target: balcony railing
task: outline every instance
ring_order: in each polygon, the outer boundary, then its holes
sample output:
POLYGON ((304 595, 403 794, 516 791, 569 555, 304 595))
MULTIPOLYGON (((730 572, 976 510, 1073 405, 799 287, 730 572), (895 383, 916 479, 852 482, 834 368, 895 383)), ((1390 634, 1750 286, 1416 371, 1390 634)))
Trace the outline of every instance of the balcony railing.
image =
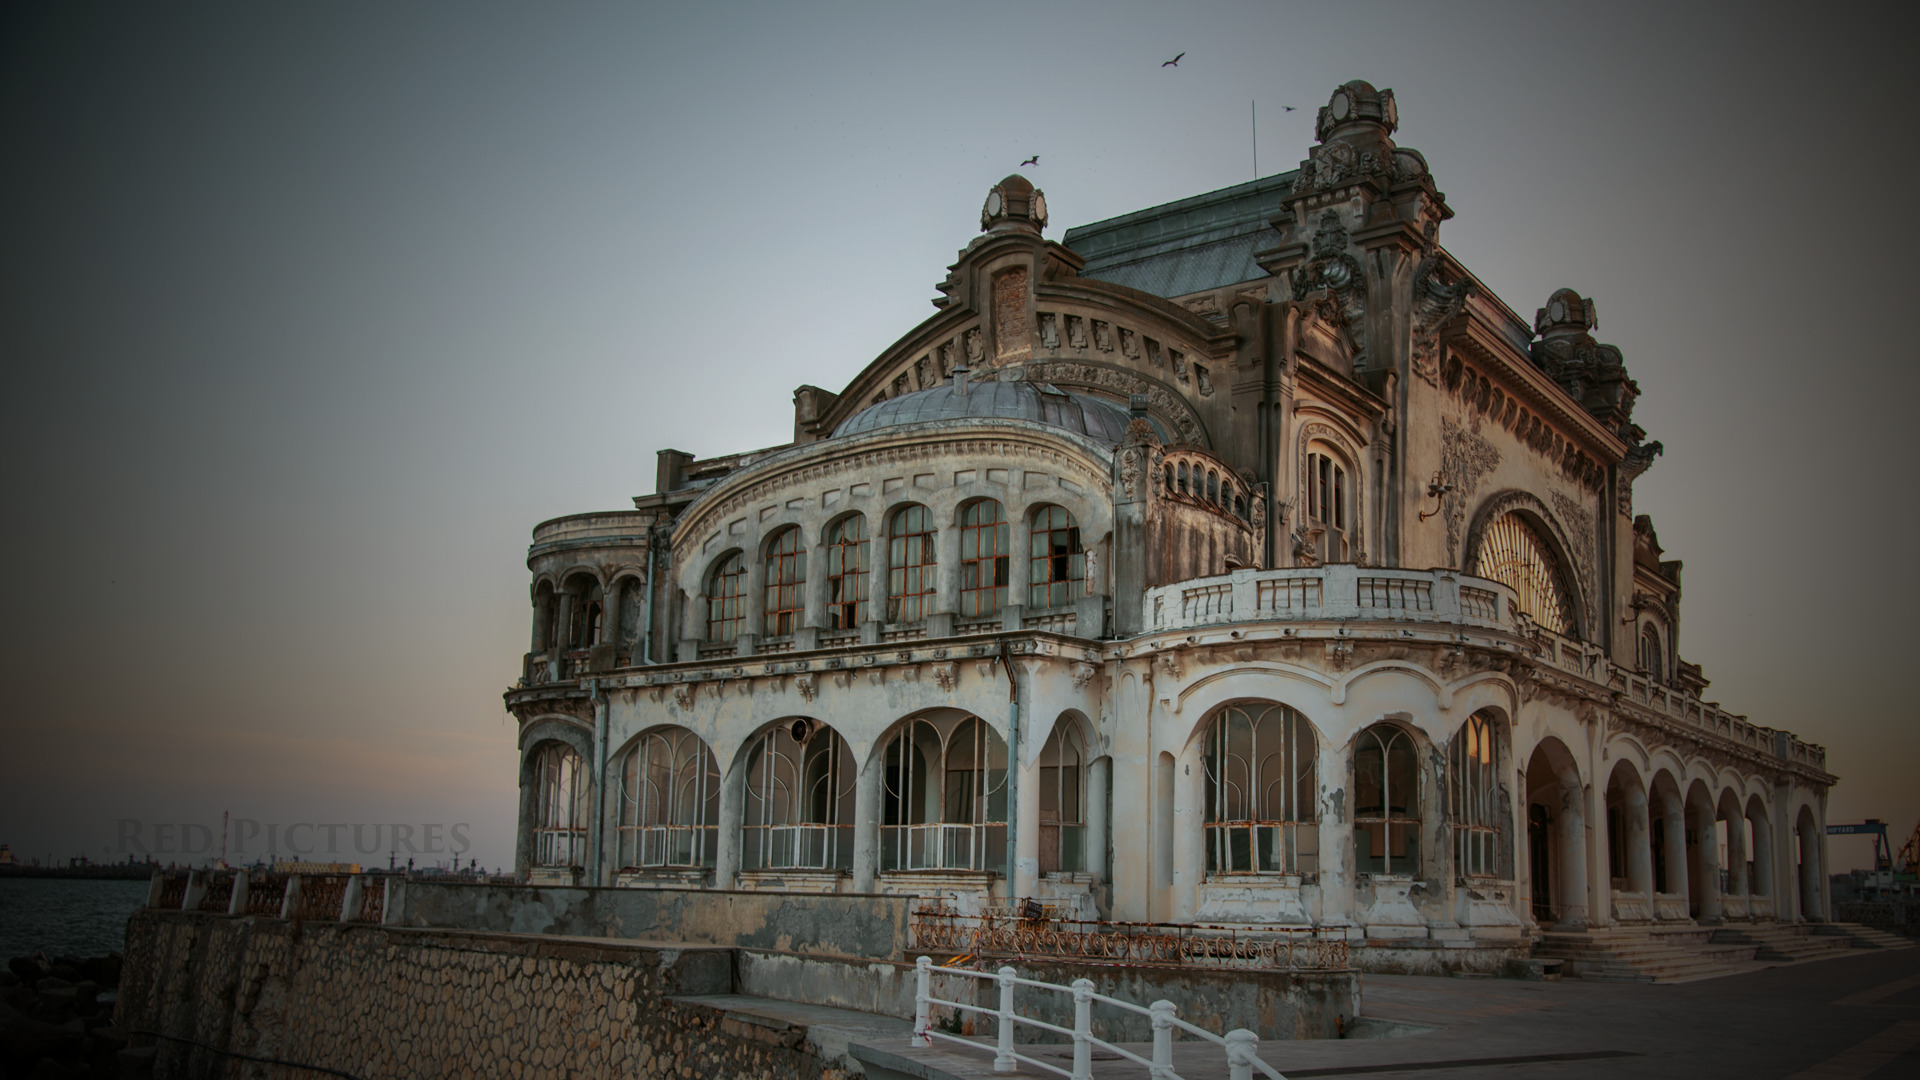
POLYGON ((742 868, 748 870, 806 870, 813 871, 850 870, 852 865, 853 831, 851 826, 803 823, 787 825, 744 826, 742 830, 742 868))
POLYGON ((881 826, 882 871, 960 870, 965 871, 1004 871, 1006 852, 1006 826, 1002 824, 959 824, 930 823, 881 826))
POLYGON ((1336 564, 1321 567, 1239 571, 1148 589, 1144 597, 1145 623, 1150 631, 1176 630, 1217 624, 1288 620, 1388 620, 1463 624, 1503 630, 1513 629, 1512 592, 1501 584, 1444 570, 1403 570, 1336 564))

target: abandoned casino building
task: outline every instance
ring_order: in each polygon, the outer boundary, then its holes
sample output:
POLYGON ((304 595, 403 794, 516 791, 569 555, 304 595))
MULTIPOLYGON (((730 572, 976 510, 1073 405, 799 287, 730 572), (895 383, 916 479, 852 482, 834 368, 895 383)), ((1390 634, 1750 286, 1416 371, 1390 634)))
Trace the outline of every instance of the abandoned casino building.
POLYGON ((1299 169, 1046 236, 1045 195, 1017 174, 987 191, 978 229, 938 286, 935 309, 838 391, 802 385, 780 445, 710 458, 660 450, 656 489, 626 510, 582 513, 538 524, 530 547, 532 642, 505 704, 520 723, 519 875, 535 884, 916 895, 965 913, 1028 901, 1085 920, 1308 928, 1362 945, 1468 953, 1522 949, 1548 931, 1818 921, 1826 914, 1824 749, 1703 700, 1708 680, 1680 651, 1682 573, 1633 504, 1633 486, 1662 450, 1632 419, 1638 389, 1618 348, 1597 342, 1595 302, 1563 287, 1521 318, 1439 244, 1450 210, 1420 152, 1396 145, 1393 94, 1356 81, 1334 91, 1299 169))

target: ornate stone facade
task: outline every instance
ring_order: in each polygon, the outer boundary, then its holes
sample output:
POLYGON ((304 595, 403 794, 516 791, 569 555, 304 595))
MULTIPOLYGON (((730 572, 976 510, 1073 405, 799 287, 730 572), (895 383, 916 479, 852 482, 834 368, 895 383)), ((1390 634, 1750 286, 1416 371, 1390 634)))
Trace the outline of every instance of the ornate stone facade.
POLYGON ((1707 680, 1678 654, 1680 571, 1632 508, 1631 485, 1660 450, 1630 418, 1637 391, 1618 349, 1595 342, 1593 301, 1560 289, 1530 324, 1482 288, 1438 243, 1449 210, 1420 154, 1394 144, 1393 95, 1356 81, 1334 91, 1300 170, 1044 238, 1045 196, 1017 175, 991 189, 977 236, 948 270, 932 315, 839 391, 798 389, 791 443, 710 460, 662 450, 656 490, 625 510, 560 518, 534 530, 533 643, 506 703, 519 720, 524 758, 520 871, 534 880, 920 894, 967 908, 1033 898, 1089 918, 1295 926, 1430 949, 1508 949, 1545 926, 1823 917, 1825 751, 1701 700, 1707 680))

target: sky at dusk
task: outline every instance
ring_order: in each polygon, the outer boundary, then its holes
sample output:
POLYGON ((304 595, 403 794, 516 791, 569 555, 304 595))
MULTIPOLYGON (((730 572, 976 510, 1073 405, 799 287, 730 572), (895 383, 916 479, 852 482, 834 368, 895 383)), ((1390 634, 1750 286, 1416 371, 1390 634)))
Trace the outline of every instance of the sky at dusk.
MULTIPOLYGON (((1685 576, 1680 653, 1705 667, 1711 701, 1829 747, 1831 823, 1880 816, 1903 838, 1920 816, 1920 727, 1914 715, 1917 373, 1912 341, 1916 74, 1912 9, 1821 6, 1817 18, 1749 6, 1487 4, 168 4, 11 3, 0 9, 0 344, 6 500, 0 839, 22 857, 115 856, 121 825, 218 824, 223 811, 266 826, 305 823, 465 825, 465 858, 511 864, 517 755, 501 693, 518 674, 530 623, 525 552, 534 523, 651 492, 658 448, 711 455, 786 442, 796 385, 838 387, 930 313, 935 281, 975 232, 985 190, 1034 153, 1058 240, 1069 227, 1251 179, 1290 169, 1306 156, 1315 108, 1353 77, 1396 91, 1402 145, 1422 150, 1455 213, 1440 241, 1523 317, 1563 285, 1597 298, 1600 339, 1619 346, 1643 393, 1634 417, 1666 450, 1635 492, 1685 576)), ((1864 843, 1835 837, 1835 866, 1866 865, 1864 843)))

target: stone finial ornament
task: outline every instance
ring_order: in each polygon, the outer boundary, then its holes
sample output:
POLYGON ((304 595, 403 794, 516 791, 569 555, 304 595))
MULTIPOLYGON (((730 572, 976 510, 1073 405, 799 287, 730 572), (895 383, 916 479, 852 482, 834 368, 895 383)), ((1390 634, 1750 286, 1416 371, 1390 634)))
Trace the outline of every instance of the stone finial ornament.
POLYGON ((1351 125, 1365 125, 1381 128, 1382 138, 1397 131, 1397 110, 1392 89, 1378 90, 1364 80, 1352 80, 1337 88, 1326 105, 1319 110, 1316 119, 1316 138, 1324 143, 1339 129, 1351 125))
POLYGON ((983 207, 981 217, 981 231, 1019 230, 1038 234, 1047 225, 1047 212, 1044 194, 1022 176, 1015 174, 1007 177, 990 189, 983 207))

